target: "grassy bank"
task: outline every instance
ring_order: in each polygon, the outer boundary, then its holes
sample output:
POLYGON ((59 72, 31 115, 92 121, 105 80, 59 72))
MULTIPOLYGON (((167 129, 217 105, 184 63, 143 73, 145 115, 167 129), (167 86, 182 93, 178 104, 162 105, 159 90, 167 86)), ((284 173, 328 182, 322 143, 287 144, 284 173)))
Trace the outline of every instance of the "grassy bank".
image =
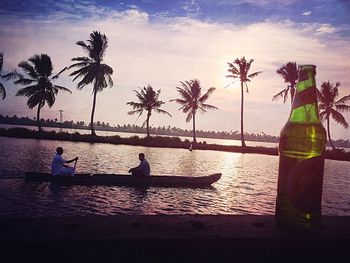
MULTIPOLYGON (((56 133, 55 131, 45 132, 46 131, 40 132, 22 128, 16 128, 4 129, 0 128, 0 136, 20 138, 27 138, 38 139, 55 140, 79 142, 100 143, 121 144, 128 145, 152 147, 180 148, 184 149, 188 149, 191 143, 188 139, 182 140, 177 137, 171 137, 153 136, 146 138, 141 138, 137 136, 133 136, 128 138, 123 138, 117 135, 111 136, 94 136, 75 133, 56 133)), ((232 152, 264 154, 273 155, 278 155, 278 151, 277 148, 257 147, 246 146, 248 147, 222 145, 202 143, 201 142, 196 144, 193 149, 200 150, 208 150, 232 152)), ((335 160, 350 161, 350 153, 341 151, 330 151, 326 150, 326 158, 335 160)))

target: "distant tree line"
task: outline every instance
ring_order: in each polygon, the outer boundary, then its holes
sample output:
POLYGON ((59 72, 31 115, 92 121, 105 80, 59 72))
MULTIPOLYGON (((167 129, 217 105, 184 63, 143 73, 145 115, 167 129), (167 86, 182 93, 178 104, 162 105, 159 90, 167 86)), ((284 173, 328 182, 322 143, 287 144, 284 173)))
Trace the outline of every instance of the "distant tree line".
MULTIPOLYGON (((107 122, 102 122, 98 121, 94 123, 96 130, 105 131, 126 132, 147 134, 147 127, 128 124, 112 126, 107 122)), ((75 122, 71 120, 60 123, 57 118, 53 119, 45 119, 43 118, 39 120, 43 127, 49 127, 71 129, 90 129, 91 125, 82 121, 77 121, 75 122)), ((193 130, 182 129, 168 125, 169 126, 149 127, 151 133, 157 135, 192 137, 193 130)), ((220 131, 222 132, 197 130, 196 132, 198 137, 204 138, 227 139, 240 140, 240 133, 237 131, 220 131)), ((34 126, 38 123, 35 117, 32 119, 28 117, 18 117, 17 115, 9 116, 4 116, 0 114, 0 124, 34 126)), ((277 136, 272 136, 262 132, 260 133, 245 133, 245 138, 250 141, 273 142, 278 143, 279 137, 277 136)), ((350 148, 350 141, 348 140, 340 139, 333 142, 338 147, 345 147, 350 148)))

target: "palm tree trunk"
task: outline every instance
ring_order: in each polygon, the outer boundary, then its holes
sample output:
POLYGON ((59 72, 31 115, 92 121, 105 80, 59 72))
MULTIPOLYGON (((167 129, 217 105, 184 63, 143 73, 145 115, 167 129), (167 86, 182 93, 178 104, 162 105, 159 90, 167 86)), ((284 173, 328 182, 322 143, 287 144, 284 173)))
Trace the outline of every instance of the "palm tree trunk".
POLYGON ((243 118, 244 114, 243 110, 244 94, 243 87, 243 83, 241 80, 241 141, 242 147, 246 147, 244 139, 244 135, 243 122, 243 118))
POLYGON ((149 123, 150 115, 151 117, 151 113, 152 112, 148 111, 146 123, 147 127, 147 137, 150 137, 149 123))
POLYGON ((295 88, 294 85, 291 85, 290 89, 291 97, 291 106, 292 104, 295 92, 295 88))
POLYGON ((329 115, 327 118, 327 131, 329 142, 332 148, 332 150, 335 150, 336 149, 331 139, 330 134, 330 124, 329 115))
POLYGON ((41 132, 42 130, 40 122, 40 116, 41 104, 41 100, 38 105, 37 114, 37 121, 38 131, 41 132))
POLYGON ((195 111, 193 114, 193 143, 196 143, 196 135, 195 120, 195 111))
POLYGON ((94 128, 94 116, 96 103, 96 99, 97 93, 96 89, 94 89, 93 99, 93 103, 91 115, 91 135, 95 136, 96 134, 94 128))

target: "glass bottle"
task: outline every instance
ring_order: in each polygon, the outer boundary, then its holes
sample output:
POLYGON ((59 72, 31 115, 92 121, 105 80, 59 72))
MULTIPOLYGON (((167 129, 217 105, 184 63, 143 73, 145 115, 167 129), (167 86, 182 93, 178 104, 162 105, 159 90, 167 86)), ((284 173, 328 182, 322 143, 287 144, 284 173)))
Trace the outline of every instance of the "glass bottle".
POLYGON ((316 66, 312 65, 301 65, 298 70, 299 78, 295 93, 289 118, 282 130, 280 135, 279 146, 279 167, 276 206, 275 215, 278 225, 286 228, 299 229, 315 229, 320 224, 321 216, 321 205, 324 165, 324 156, 326 141, 326 132, 319 118, 315 78, 316 72, 316 66))

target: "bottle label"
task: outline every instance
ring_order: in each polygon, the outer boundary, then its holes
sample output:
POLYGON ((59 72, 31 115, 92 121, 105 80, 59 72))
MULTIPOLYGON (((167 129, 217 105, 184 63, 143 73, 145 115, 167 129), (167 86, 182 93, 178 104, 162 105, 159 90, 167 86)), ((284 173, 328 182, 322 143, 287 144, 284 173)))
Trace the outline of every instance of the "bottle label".
POLYGON ((311 87, 296 93, 293 101, 292 108, 294 109, 307 104, 315 103, 316 100, 317 102, 316 93, 316 87, 314 86, 312 87, 311 87))
MULTIPOLYGON (((323 182, 324 158, 325 157, 321 156, 305 159, 293 158, 284 156, 281 153, 280 158, 279 167, 277 199, 285 201, 280 203, 281 206, 287 202, 290 206, 288 209, 293 209, 298 213, 320 215, 321 211, 322 186, 323 182)), ((282 211, 288 208, 279 207, 278 210, 282 211)))

